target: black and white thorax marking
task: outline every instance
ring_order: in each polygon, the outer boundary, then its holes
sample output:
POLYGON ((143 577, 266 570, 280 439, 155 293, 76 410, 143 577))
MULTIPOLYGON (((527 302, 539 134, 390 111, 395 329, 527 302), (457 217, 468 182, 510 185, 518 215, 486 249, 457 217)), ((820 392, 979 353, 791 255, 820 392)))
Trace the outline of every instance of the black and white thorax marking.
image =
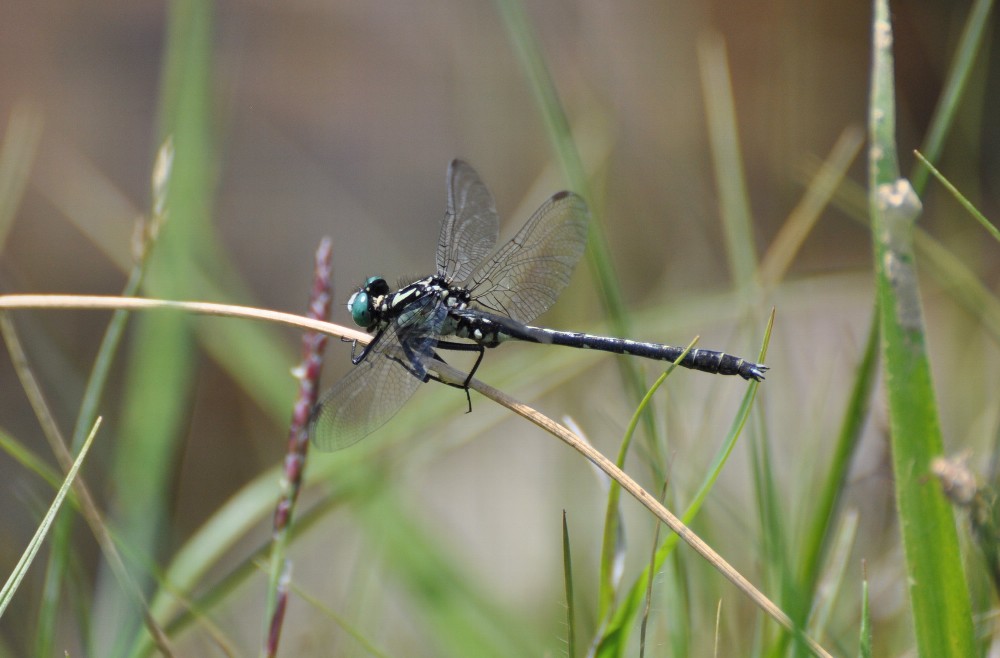
MULTIPOLYGON (((441 307, 445 311, 468 308, 471 298, 470 292, 463 288, 449 284, 441 275, 435 275, 410 283, 393 292, 383 277, 372 277, 366 281, 366 285, 357 291, 349 298, 347 306, 355 322, 371 333, 382 331, 391 323, 401 326, 412 325, 417 319, 424 320, 426 310, 441 307)), ((432 332, 436 329, 446 329, 446 326, 436 327, 431 323, 419 327, 432 332)), ((444 336, 448 331, 437 331, 444 336)))
POLYGON ((568 333, 528 326, 501 315, 472 306, 472 292, 465 288, 450 284, 441 276, 435 275, 405 285, 393 292, 382 277, 371 277, 364 287, 351 296, 347 305, 355 320, 370 332, 376 334, 393 324, 400 328, 413 327, 413 331, 420 331, 443 338, 450 336, 469 340, 484 348, 496 347, 504 341, 514 339, 545 343, 553 343, 549 333, 568 333), (423 310, 437 307, 444 311, 441 322, 429 322, 423 310))

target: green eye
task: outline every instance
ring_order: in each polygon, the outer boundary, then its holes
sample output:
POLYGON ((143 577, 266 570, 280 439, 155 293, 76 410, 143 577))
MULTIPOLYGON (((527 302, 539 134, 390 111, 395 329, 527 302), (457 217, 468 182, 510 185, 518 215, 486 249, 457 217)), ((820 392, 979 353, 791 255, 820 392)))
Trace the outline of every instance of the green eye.
POLYGON ((377 323, 373 306, 374 300, 385 295, 389 294, 390 290, 385 280, 379 276, 374 276, 367 279, 364 287, 353 294, 346 303, 355 323, 368 330, 377 323))
POLYGON ((370 327, 372 323, 369 295, 364 291, 360 291, 353 294, 348 302, 348 307, 355 323, 360 326, 366 328, 370 327))

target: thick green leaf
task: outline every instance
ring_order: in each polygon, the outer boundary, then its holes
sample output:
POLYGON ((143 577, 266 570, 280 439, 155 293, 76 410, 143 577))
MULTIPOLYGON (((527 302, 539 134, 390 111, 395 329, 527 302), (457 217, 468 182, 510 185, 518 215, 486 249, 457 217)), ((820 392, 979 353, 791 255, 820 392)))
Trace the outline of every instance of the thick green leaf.
POLYGON ((869 207, 872 219, 883 364, 886 375, 896 496, 907 566, 910 599, 919 655, 928 657, 971 656, 975 652, 970 603, 951 509, 938 487, 930 486, 930 461, 942 452, 942 441, 924 336, 924 322, 918 288, 913 239, 914 223, 921 205, 908 181, 900 178, 895 133, 894 65, 892 52, 893 36, 887 0, 876 0, 873 27, 873 54, 871 96, 869 112, 870 157, 869 162, 869 207))
MULTIPOLYGON (((122 494, 112 515, 125 542, 139 555, 155 556, 165 540, 164 530, 170 486, 180 438, 186 428, 197 357, 191 319, 180 314, 167 313, 137 317, 129 358, 124 413, 119 430, 112 476, 122 494)), ((211 137, 210 82, 213 7, 210 3, 180 0, 170 3, 165 68, 160 103, 161 139, 172 138, 175 154, 165 199, 166 222, 148 262, 147 290, 154 296, 184 300, 191 292, 192 254, 208 243, 214 187, 214 150, 211 137)), ((110 572, 97 590, 105 592, 95 606, 95 655, 119 655, 130 645, 139 613, 110 578, 110 572)))

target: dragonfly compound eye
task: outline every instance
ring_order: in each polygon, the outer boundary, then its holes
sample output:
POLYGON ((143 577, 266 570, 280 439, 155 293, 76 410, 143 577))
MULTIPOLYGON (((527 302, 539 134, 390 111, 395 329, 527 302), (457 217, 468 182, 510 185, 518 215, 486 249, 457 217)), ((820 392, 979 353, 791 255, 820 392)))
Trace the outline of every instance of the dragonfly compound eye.
POLYGON ((375 276, 367 279, 363 291, 367 293, 370 297, 381 296, 389 294, 391 291, 388 284, 384 278, 380 276, 375 276))
POLYGON ((369 295, 363 291, 358 291, 351 296, 348 302, 348 307, 355 323, 364 328, 369 328, 372 324, 372 318, 369 295))

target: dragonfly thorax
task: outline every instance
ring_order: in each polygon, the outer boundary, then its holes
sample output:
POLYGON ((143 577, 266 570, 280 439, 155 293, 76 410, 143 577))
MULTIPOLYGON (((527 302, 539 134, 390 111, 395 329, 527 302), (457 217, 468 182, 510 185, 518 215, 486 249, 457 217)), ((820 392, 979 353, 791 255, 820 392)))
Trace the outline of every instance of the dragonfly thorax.
POLYGON ((467 289, 449 284, 443 276, 435 275, 405 285, 393 292, 383 277, 369 277, 364 287, 355 292, 348 300, 347 306, 355 323, 369 331, 373 331, 386 325, 390 320, 406 318, 408 313, 412 313, 413 305, 422 306, 429 297, 451 309, 466 309, 471 301, 471 294, 467 289))

